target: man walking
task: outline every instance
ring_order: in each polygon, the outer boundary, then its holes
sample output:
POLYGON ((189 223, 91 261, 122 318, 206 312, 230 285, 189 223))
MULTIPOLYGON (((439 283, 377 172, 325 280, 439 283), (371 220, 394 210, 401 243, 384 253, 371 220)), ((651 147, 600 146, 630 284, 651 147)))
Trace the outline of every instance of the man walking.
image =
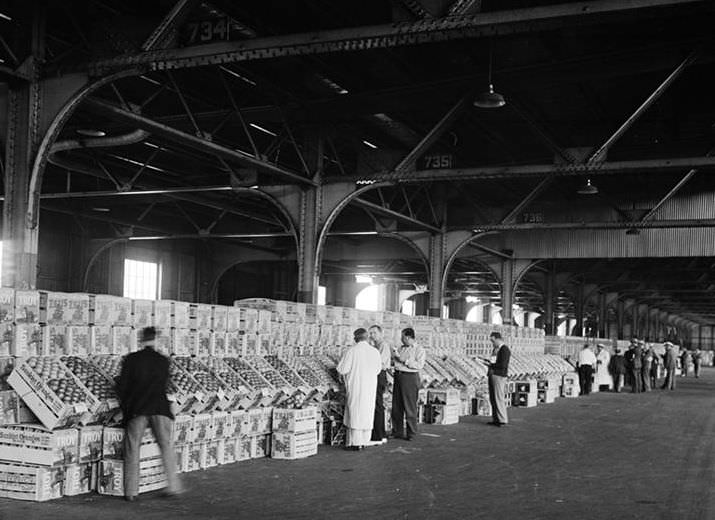
POLYGON ((498 427, 508 424, 508 419, 506 401, 508 368, 511 354, 510 350, 504 342, 499 332, 492 332, 490 335, 490 340, 493 346, 492 357, 494 361, 489 363, 488 372, 488 380, 489 394, 492 411, 492 420, 491 424, 498 427))
POLYGON ((394 375, 393 396, 391 417, 392 421, 392 437, 401 438, 411 441, 417 433, 417 402, 420 383, 419 371, 424 367, 426 355, 424 350, 415 340, 415 333, 413 328, 404 328, 401 334, 402 345, 398 348, 393 348, 392 359, 394 366, 394 375), (407 425, 407 430, 405 435, 404 428, 404 421, 407 425))
POLYGON ((347 428, 346 447, 358 450, 363 448, 369 444, 374 418, 375 396, 377 384, 377 376, 381 369, 381 360, 378 351, 368 343, 368 333, 363 327, 354 331, 355 344, 346 351, 337 367, 337 371, 343 376, 346 388, 346 403, 344 417, 344 423, 347 428))
POLYGON ((593 369, 597 362, 596 357, 588 344, 585 344, 581 351, 579 353, 577 366, 579 375, 579 380, 581 387, 581 395, 587 395, 591 394, 593 369))
POLYGON ((700 348, 696 348, 692 354, 692 358, 694 369, 694 374, 695 378, 699 378, 702 359, 702 353, 700 348))
POLYGON ((676 356, 673 344, 669 342, 664 343, 666 350, 664 361, 664 367, 666 375, 665 381, 661 388, 666 389, 674 390, 676 385, 675 371, 677 366, 677 356, 676 356))
POLYGON ((624 381, 624 374, 626 373, 625 364, 625 360, 619 348, 616 348, 614 354, 611 358, 609 364, 609 370, 612 376, 614 391, 618 393, 621 391, 624 381))
POLYGON ((147 426, 151 428, 160 449, 167 481, 167 496, 174 496, 182 492, 176 469, 176 456, 173 444, 173 417, 166 394, 166 390, 169 377, 169 359, 154 350, 157 333, 155 327, 147 327, 141 330, 139 339, 142 349, 126 356, 123 362, 117 386, 125 427, 124 450, 124 494, 127 501, 135 501, 138 495, 140 448, 143 435, 147 426))

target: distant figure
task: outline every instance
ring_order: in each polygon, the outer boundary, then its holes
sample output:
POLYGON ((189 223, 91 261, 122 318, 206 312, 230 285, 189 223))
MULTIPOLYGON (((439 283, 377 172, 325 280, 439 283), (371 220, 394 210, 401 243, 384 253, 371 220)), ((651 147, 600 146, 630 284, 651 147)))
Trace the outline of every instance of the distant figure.
POLYGON ((692 355, 692 360, 694 368, 694 374, 696 378, 699 378, 702 359, 702 353, 700 349, 696 348, 692 355))
POLYGON ((641 375, 640 373, 642 388, 644 392, 650 391, 651 387, 651 369, 653 361, 654 354, 650 345, 644 344, 644 348, 642 354, 642 360, 641 375))
POLYGON ((665 381, 661 388, 666 389, 674 390, 676 385, 675 373, 677 365, 677 357, 672 343, 666 341, 664 344, 666 351, 664 359, 664 367, 666 375, 665 381))
POLYGON ((596 357, 588 344, 585 344, 583 348, 579 353, 577 366, 579 375, 579 379, 581 390, 581 395, 588 395, 591 393, 592 383, 593 367, 596 365, 597 361, 596 357))
POLYGON ((609 365, 611 357, 610 354, 602 343, 597 344, 595 372, 594 379, 597 390, 600 390, 602 386, 606 386, 610 390, 613 385, 613 381, 609 371, 609 365))
POLYGON ((124 493, 126 501, 136 501, 138 493, 140 450, 142 438, 147 426, 151 428, 160 449, 167 481, 167 496, 174 496, 182 491, 176 468, 176 455, 173 445, 172 431, 174 418, 166 394, 166 390, 169 379, 169 358, 154 350, 157 333, 155 327, 146 327, 140 331, 140 345, 144 348, 126 356, 123 362, 117 386, 117 390, 125 425, 124 452, 124 493))
POLYGON ((384 395, 387 385, 387 370, 389 370, 391 362, 391 349, 383 337, 382 328, 378 325, 373 325, 368 330, 370 344, 379 352, 382 364, 381 370, 377 378, 377 383, 373 429, 371 439, 371 444, 381 444, 387 442, 387 436, 385 428, 385 418, 384 395))
POLYGON ((683 348, 683 350, 681 353, 681 374, 683 377, 687 377, 689 370, 689 366, 692 361, 691 353, 687 348, 683 348))
POLYGON ((633 362, 636 339, 631 339, 628 349, 625 351, 624 356, 626 373, 625 374, 625 384, 632 387, 633 385, 632 375, 633 373, 633 362))
POLYGON ((354 338, 355 344, 345 352, 337 367, 337 371, 343 376, 346 389, 346 403, 344 417, 344 423, 347 428, 346 443, 346 449, 360 450, 369 444, 373 426, 377 377, 381 369, 381 361, 379 352, 367 342, 368 334, 364 328, 360 328, 354 331, 354 338))
POLYGON ((613 379, 613 387, 615 392, 619 393, 623 387, 624 381, 624 376, 626 372, 624 356, 621 354, 622 350, 616 347, 614 355, 611 358, 609 364, 609 370, 613 379))
POLYGON ((656 389, 659 369, 661 362, 660 358, 651 346, 652 361, 650 371, 650 386, 652 389, 656 389))
POLYGON ((631 379, 632 381, 632 393, 638 393, 642 392, 642 382, 641 378, 642 360, 642 355, 641 342, 637 339, 632 345, 631 379))
POLYGON ((426 356, 424 349, 415 341, 415 333, 413 328, 406 328, 402 330, 401 338, 402 346, 392 349, 392 360, 394 367, 394 377, 392 410, 391 417, 392 421, 393 437, 411 441, 417 433, 417 406, 418 394, 421 383, 419 375, 419 371, 424 367, 426 356), (406 432, 404 432, 404 422, 408 423, 406 432))
POLYGON ((508 424, 507 405, 506 401, 508 369, 511 355, 511 351, 504 342, 499 332, 492 332, 489 337, 493 347, 491 359, 485 361, 488 365, 488 384, 490 401, 492 409, 492 416, 493 420, 490 424, 499 427, 508 424))

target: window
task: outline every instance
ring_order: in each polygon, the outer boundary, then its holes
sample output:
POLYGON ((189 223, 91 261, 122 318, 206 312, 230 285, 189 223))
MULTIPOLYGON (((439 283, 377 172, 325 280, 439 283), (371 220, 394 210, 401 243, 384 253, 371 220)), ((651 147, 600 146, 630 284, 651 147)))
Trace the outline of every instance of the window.
POLYGON ((326 305, 326 287, 324 286, 319 286, 318 288, 317 303, 319 305, 326 305))
POLYGON ((408 299, 403 302, 401 306, 401 313, 410 316, 414 316, 415 314, 415 302, 412 300, 408 299))
POLYGON ((380 293, 378 285, 370 285, 364 289, 357 295, 355 303, 355 308, 360 310, 375 311, 379 310, 380 293))
POLYGON ((124 272, 124 297, 139 299, 157 299, 160 291, 160 268, 159 264, 151 262, 145 262, 128 259, 125 259, 124 272))

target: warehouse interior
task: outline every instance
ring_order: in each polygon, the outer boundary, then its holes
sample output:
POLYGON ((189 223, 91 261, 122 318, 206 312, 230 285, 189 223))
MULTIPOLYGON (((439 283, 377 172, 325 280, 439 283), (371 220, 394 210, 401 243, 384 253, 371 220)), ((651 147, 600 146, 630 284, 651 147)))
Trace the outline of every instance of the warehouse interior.
MULTIPOLYGON (((706 0, 363 0, 359 1, 97 0, 54 2, 7 0, 0 3, 0 151, 3 185, 2 288, 97 294, 230 306, 245 298, 261 298, 538 329, 547 336, 670 341, 687 348, 715 349, 715 78, 715 4, 706 0), (127 294, 130 276, 143 292, 127 294)), ((350 518, 354 511, 318 514, 350 518)))

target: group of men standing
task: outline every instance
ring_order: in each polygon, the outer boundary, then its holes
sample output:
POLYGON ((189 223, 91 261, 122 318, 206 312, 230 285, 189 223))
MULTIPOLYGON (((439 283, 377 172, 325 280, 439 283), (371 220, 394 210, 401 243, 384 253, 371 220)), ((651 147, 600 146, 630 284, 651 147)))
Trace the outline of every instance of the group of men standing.
MULTIPOLYGON (((674 344, 668 341, 664 342, 665 352, 661 357, 655 351, 652 345, 634 338, 626 352, 622 353, 621 348, 616 348, 612 357, 602 344, 597 344, 595 354, 587 343, 579 353, 577 366, 581 391, 581 395, 587 395, 591 393, 592 385, 596 384, 598 388, 606 386, 616 392, 620 392, 625 384, 629 385, 633 393, 646 392, 657 387, 660 367, 662 364, 665 374, 665 380, 661 388, 675 390, 675 376, 678 360, 674 344)), ((691 355, 688 350, 683 350, 682 357, 683 375, 687 375, 687 364, 686 356, 700 360, 701 355, 698 349, 691 355)), ((699 376, 700 362, 695 369, 696 377, 699 376)))
POLYGON ((391 418, 392 422, 392 437, 411 441, 417 433, 417 410, 418 392, 421 385, 419 371, 424 367, 426 354, 423 348, 416 342, 414 329, 406 328, 401 331, 401 345, 393 348, 384 340, 381 327, 374 324, 368 331, 363 328, 355 329, 354 336, 355 344, 344 353, 337 367, 337 371, 342 375, 346 388, 346 401, 344 423, 347 429, 346 436, 346 448, 358 451, 364 447, 387 443, 387 434, 385 426, 384 395, 387 385, 387 372, 393 369, 393 394, 391 418))

